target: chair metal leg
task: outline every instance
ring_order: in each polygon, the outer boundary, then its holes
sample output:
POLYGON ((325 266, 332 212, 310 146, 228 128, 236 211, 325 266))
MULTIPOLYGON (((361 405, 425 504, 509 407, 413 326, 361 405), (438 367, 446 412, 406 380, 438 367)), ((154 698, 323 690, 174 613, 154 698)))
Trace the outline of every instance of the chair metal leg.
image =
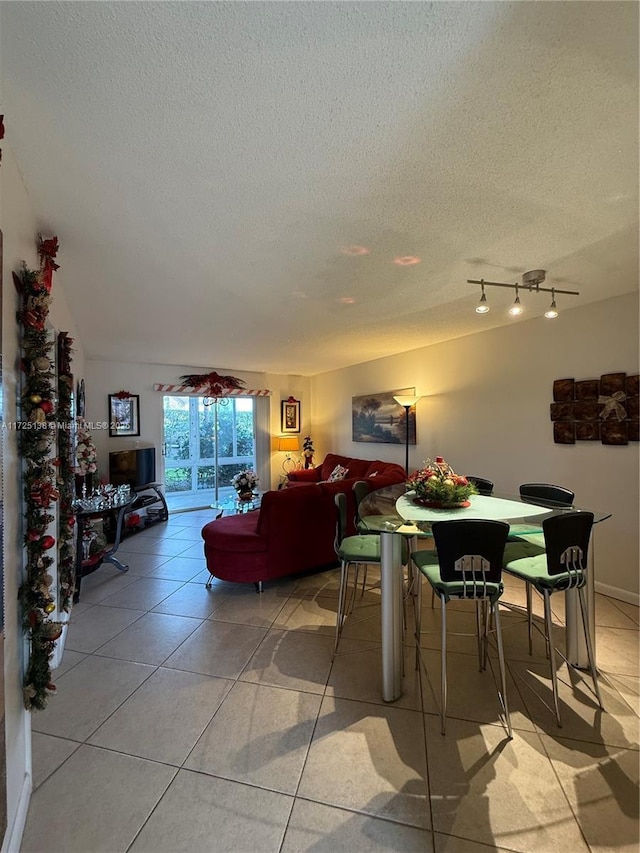
POLYGON ((416 582, 417 586, 416 591, 416 595, 414 599, 414 619, 415 627, 416 649, 415 669, 419 669, 420 653, 421 621, 422 593, 422 575, 420 571, 416 569, 416 582))
POLYGON ((601 696, 597 677, 597 673, 588 619, 588 610, 586 594, 586 585, 578 589, 578 593, 582 615, 582 618, 590 670, 598 703, 603 711, 604 707, 601 696))
POLYGON ((550 651, 549 658, 555 710, 558 726, 562 727, 559 705, 558 688, 552 629, 552 619, 550 603, 550 593, 546 589, 543 594, 544 596, 544 606, 546 635, 548 647, 550 651))
POLYGON ((476 625, 477 641, 478 657, 479 671, 484 670, 484 620, 481 611, 482 600, 476 599, 476 625))
POLYGON ((495 601, 492 606, 496 635, 502 691, 500 698, 506 720, 508 736, 510 739, 513 737, 507 698, 506 673, 503 648, 502 636, 498 601, 495 601))
POLYGON ((336 630, 334 647, 332 656, 332 660, 335 658, 342 630, 344 615, 345 595, 346 591, 348 570, 349 566, 342 560, 341 567, 341 573, 336 620, 336 630))
POLYGON ((532 588, 530 584, 526 582, 526 602, 527 610, 528 632, 529 656, 533 655, 533 625, 532 602, 532 588))
POLYGON ((442 626, 441 639, 441 734, 445 736, 446 724, 447 690, 446 642, 446 604, 445 597, 441 595, 441 622, 442 626))

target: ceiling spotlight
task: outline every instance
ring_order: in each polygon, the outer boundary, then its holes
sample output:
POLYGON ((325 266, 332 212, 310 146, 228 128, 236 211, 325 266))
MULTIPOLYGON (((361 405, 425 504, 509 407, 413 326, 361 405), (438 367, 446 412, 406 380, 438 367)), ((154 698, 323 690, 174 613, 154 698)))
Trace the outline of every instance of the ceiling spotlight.
POLYGON ((476 307, 476 313, 483 314, 488 313, 490 309, 489 307, 484 289, 484 283, 482 283, 482 294, 479 303, 476 307))
POLYGON ((549 308, 544 315, 546 318, 553 319, 558 317, 558 313, 557 308, 555 297, 555 291, 556 290, 552 289, 552 300, 551 304, 549 308))
POLYGON ((518 291, 518 287, 516 284, 516 294, 515 299, 513 304, 509 310, 509 314, 514 317, 521 315, 523 312, 523 308, 521 304, 519 295, 518 291))

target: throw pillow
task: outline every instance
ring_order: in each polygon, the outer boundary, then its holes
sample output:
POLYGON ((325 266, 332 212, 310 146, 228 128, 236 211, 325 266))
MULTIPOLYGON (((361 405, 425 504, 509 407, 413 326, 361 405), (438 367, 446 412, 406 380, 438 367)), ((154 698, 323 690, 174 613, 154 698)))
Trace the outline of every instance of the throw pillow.
POLYGON ((344 479, 348 472, 348 469, 345 467, 340 465, 336 465, 329 477, 327 482, 333 482, 338 481, 344 479))

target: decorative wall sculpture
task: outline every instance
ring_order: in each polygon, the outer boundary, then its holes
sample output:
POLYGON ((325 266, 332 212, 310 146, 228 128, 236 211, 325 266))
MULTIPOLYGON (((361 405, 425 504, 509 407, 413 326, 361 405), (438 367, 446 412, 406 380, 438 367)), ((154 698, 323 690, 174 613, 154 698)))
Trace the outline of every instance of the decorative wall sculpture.
POLYGON ((639 374, 629 376, 621 372, 602 375, 599 379, 580 380, 568 379, 555 380, 553 386, 553 402, 550 406, 550 415, 554 430, 554 443, 573 444, 577 441, 599 441, 607 445, 625 445, 630 441, 639 441, 639 374))

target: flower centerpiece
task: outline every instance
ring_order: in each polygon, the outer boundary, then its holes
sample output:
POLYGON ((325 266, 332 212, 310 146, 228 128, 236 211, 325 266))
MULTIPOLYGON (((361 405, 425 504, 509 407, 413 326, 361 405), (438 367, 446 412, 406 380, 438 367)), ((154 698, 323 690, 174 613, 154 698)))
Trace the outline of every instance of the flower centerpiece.
POLYGON ((304 465, 305 469, 311 468, 313 461, 313 457, 315 453, 315 450, 311 436, 307 435, 304 439, 303 444, 303 455, 305 459, 304 465))
POLYGON ((235 474, 231 481, 234 488, 237 492, 240 500, 250 500, 253 496, 253 491, 259 482, 259 478, 253 469, 246 469, 235 474))
POLYGON ((456 474, 450 465, 441 457, 436 457, 435 462, 429 459, 424 462, 424 467, 411 474, 407 482, 408 487, 415 491, 414 502, 424 506, 440 508, 451 508, 469 506, 469 497, 477 492, 475 486, 468 481, 466 477, 456 474))

